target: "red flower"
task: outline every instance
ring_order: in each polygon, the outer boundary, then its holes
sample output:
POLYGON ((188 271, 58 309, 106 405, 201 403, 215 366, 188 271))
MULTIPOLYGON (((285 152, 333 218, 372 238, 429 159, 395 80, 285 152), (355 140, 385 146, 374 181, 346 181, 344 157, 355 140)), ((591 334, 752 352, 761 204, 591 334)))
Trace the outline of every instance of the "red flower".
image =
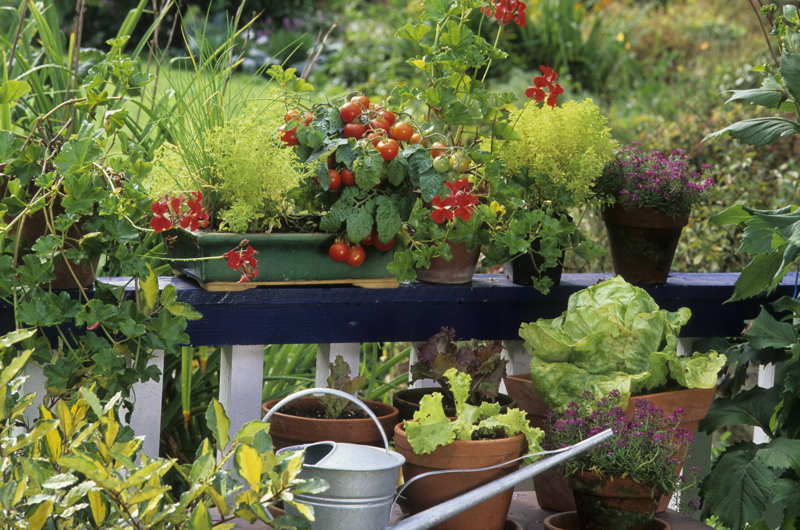
POLYGON ((558 78, 558 74, 550 67, 543 65, 539 68, 543 75, 532 78, 532 85, 525 90, 525 96, 538 102, 542 102, 546 100, 546 104, 550 106, 556 106, 557 102, 558 96, 564 92, 563 88, 559 84, 555 82, 558 78))
POLYGON ((482 7, 480 10, 486 17, 494 17, 501 25, 505 25, 513 21, 520 27, 525 27, 526 23, 526 6, 525 2, 518 0, 491 0, 491 5, 482 7))
POLYGON ((238 246, 228 251, 223 255, 227 262, 228 267, 234 270, 241 272, 241 276, 238 282, 247 282, 258 276, 259 272, 257 268, 258 262, 255 254, 257 253, 247 240, 242 240, 238 246))
POLYGON ((194 231, 209 226, 209 216, 202 206, 202 194, 198 192, 191 192, 189 197, 182 194, 172 197, 167 196, 151 204, 151 210, 154 215, 150 222, 151 228, 156 232, 161 232, 178 226, 194 231))
POLYGON ((451 192, 449 196, 443 198, 439 196, 435 196, 432 200, 433 211, 431 213, 432 219, 438 224, 442 224, 457 217, 464 221, 470 221, 474 207, 479 203, 479 199, 470 192, 472 185, 466 177, 455 181, 446 182, 445 185, 451 192))

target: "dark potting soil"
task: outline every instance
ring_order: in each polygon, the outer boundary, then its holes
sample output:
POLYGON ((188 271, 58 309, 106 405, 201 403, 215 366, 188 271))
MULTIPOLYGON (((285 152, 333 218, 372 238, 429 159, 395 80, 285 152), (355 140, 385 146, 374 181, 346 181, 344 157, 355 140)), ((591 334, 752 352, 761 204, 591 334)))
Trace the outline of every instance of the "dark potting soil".
MULTIPOLYGON (((280 413, 301 417, 320 419, 326 419, 325 411, 324 407, 319 407, 298 409, 291 407, 282 408, 280 413)), ((347 408, 338 419, 363 419, 368 417, 363 411, 356 409, 351 409, 347 408)))
POLYGON ((507 438, 505 431, 501 428, 497 428, 495 429, 481 429, 476 431, 472 433, 472 440, 487 440, 507 438))

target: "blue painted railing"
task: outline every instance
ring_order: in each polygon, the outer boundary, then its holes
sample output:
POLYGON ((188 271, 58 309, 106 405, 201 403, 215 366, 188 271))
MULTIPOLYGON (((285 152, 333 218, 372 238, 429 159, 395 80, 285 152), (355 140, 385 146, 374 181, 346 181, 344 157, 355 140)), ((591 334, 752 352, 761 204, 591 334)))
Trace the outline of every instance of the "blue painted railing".
MULTIPOLYGON (((188 332, 194 345, 311 343, 332 343, 386 341, 417 341, 426 339, 443 326, 454 327, 461 338, 500 339, 516 339, 520 323, 542 318, 555 317, 564 310, 570 294, 611 276, 607 274, 565 274, 560 284, 545 296, 532 288, 515 285, 500 275, 477 275, 470 285, 449 286, 414 283, 402 285, 395 289, 373 289, 349 287, 296 287, 260 288, 237 292, 207 292, 190 281, 172 277, 161 278, 161 287, 171 283, 177 288, 178 300, 190 304, 203 314, 203 319, 190 322, 188 332)), ((782 295, 792 295, 795 273, 790 274, 768 298, 757 298, 725 304, 732 294, 738 273, 673 273, 667 284, 647 289, 661 307, 671 310, 689 306, 694 316, 681 332, 688 337, 731 336, 740 334, 745 320, 756 317, 761 305, 782 295)), ((128 278, 100 278, 108 283, 125 284, 128 278)))

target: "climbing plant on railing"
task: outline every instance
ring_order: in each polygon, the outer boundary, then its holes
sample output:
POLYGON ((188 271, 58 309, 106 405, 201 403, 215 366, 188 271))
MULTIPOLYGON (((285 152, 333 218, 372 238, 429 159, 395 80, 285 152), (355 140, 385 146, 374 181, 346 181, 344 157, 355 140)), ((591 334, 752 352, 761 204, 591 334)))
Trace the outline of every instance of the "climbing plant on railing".
MULTIPOLYGON (((705 513, 716 515, 721 522, 733 530, 748 528, 794 528, 800 518, 800 359, 800 301, 795 298, 782 298, 761 312, 749 325, 744 334, 746 341, 727 351, 732 392, 730 396, 715 402, 703 425, 707 431, 726 426, 741 424, 760 427, 769 438, 767 443, 740 442, 726 448, 716 461, 702 488, 705 513), (775 362, 775 379, 773 388, 745 388, 746 371, 750 365, 763 366, 775 362), (767 521, 769 506, 776 508, 776 521, 767 521)), ((747 119, 733 124, 711 136, 728 133, 747 144, 764 145, 800 132, 800 19, 796 6, 786 4, 780 13, 773 4, 763 8, 759 18, 774 63, 761 66, 764 77, 761 88, 733 91, 729 101, 744 102, 770 108, 784 115, 747 119), (774 20, 773 39, 768 36, 765 19, 774 20)), ((744 224, 744 235, 740 249, 753 257, 742 272, 731 300, 743 299, 774 290, 786 273, 798 264, 800 256, 800 207, 793 205, 774 210, 755 210, 742 205, 733 205, 716 216, 716 223, 732 225, 744 224)))

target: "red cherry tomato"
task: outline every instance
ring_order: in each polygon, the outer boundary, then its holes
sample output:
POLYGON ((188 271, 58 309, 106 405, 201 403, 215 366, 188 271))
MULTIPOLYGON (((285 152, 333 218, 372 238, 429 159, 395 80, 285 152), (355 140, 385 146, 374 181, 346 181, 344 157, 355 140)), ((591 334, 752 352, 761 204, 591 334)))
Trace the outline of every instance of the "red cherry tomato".
POLYGON ((346 186, 353 186, 355 183, 355 178, 353 172, 348 169, 342 169, 339 173, 341 178, 341 182, 346 186))
POLYGON ((389 139, 380 141, 376 146, 382 157, 385 161, 390 161, 394 159, 397 155, 399 151, 399 144, 393 139, 389 139))
POLYGON ((394 139, 400 141, 409 141, 414 133, 413 127, 409 123, 405 122, 398 122, 393 125, 390 130, 390 136, 394 139))
POLYGON ((435 158, 441 155, 445 152, 447 146, 440 142, 434 142, 431 146, 430 155, 435 158))
POLYGON ((342 262, 347 261, 350 255, 350 250, 347 244, 341 241, 337 241, 330 246, 328 252, 329 256, 333 261, 342 262))
POLYGON ((329 191, 335 191, 339 189, 342 184, 342 180, 341 176, 339 172, 333 169, 328 171, 329 179, 329 191))
POLYGON ((371 246, 373 245, 375 240, 374 236, 376 231, 372 230, 374 231, 368 236, 362 239, 360 243, 362 247, 371 246))
POLYGON ((304 115, 304 121, 305 125, 309 125, 313 122, 314 118, 314 114, 309 111, 307 111, 304 115))
POLYGON ((335 157, 336 156, 332 155, 327 158, 327 165, 328 169, 334 169, 336 164, 335 157))
POLYGON ((300 118, 300 112, 296 109, 292 109, 288 111, 287 111, 284 117, 284 121, 287 122, 291 121, 291 120, 300 118))
POLYGON ((376 130, 382 130, 389 133, 390 125, 385 119, 381 118, 375 118, 369 121, 369 125, 371 129, 376 130))
POLYGON ((392 249, 395 244, 395 239, 393 238, 386 242, 382 242, 376 237, 374 241, 374 245, 377 250, 382 251, 387 251, 392 249))
POLYGON ((413 144, 417 144, 421 143, 422 139, 422 136, 418 133, 413 133, 409 140, 409 143, 413 144))
POLYGON ((344 126, 343 131, 343 136, 346 138, 354 138, 359 139, 363 138, 366 131, 366 125, 359 123, 349 123, 344 126))
POLYGON ((380 117, 383 119, 391 126, 396 122, 396 117, 395 113, 392 112, 387 110, 381 110, 379 113, 380 117))
POLYGON ((350 249, 349 255, 346 261, 347 265, 353 267, 357 267, 363 264, 365 257, 365 251, 361 246, 357 245, 353 245, 350 249))
POLYGON ((358 118, 361 114, 362 109, 361 109, 360 105, 351 101, 351 102, 346 103, 339 108, 340 117, 344 122, 349 123, 353 121, 358 118))
POLYGON ((300 145, 296 135, 297 128, 287 129, 282 125, 279 129, 280 138, 283 142, 290 146, 300 145))
POLYGON ((360 96, 355 96, 351 98, 350 102, 359 105, 360 109, 366 110, 370 108, 370 101, 368 97, 363 95, 358 95, 360 96))
POLYGON ((373 145, 373 146, 377 147, 378 143, 386 137, 379 131, 372 130, 366 137, 373 145))

